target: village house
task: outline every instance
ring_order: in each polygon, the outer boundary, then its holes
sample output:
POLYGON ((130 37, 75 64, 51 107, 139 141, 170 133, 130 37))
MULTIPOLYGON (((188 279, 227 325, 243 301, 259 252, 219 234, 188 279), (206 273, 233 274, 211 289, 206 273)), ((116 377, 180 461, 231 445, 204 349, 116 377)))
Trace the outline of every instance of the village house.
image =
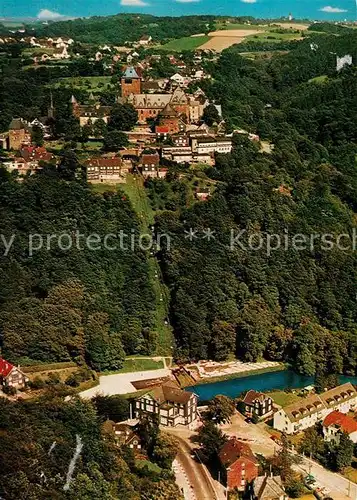
POLYGON ((64 47, 59 47, 55 49, 54 49, 53 53, 52 58, 58 60, 66 59, 70 58, 70 56, 69 54, 66 46, 62 46, 64 47))
POLYGON ((232 150, 232 140, 228 138, 224 137, 203 136, 201 137, 192 137, 191 143, 192 145, 192 151, 201 154, 219 153, 224 154, 230 153, 232 150))
POLYGON ((30 145, 32 146, 23 146, 19 151, 22 157, 29 163, 33 163, 34 167, 38 166, 39 162, 54 162, 55 158, 53 154, 47 151, 45 147, 41 146, 41 147, 30 145))
POLYGON ((258 477, 258 472, 259 464, 248 444, 238 440, 236 437, 232 437, 224 444, 219 453, 219 460, 223 470, 223 477, 226 483, 228 490, 232 490, 237 489, 242 492, 258 477))
POLYGON ((136 432, 134 427, 129 425, 125 423, 116 423, 113 427, 114 434, 120 445, 127 446, 135 451, 140 452, 142 448, 141 440, 139 436, 136 432))
POLYGON ((163 158, 180 163, 187 163, 185 162, 191 163, 193 160, 193 156, 192 151, 190 146, 166 146, 162 148, 162 158, 163 158))
POLYGON ((80 105, 74 96, 72 94, 71 101, 73 115, 79 118, 81 128, 89 122, 93 124, 98 120, 102 120, 106 123, 108 123, 109 118, 112 107, 110 106, 104 106, 97 102, 85 105, 80 105))
POLYGON ((179 74, 180 73, 176 73, 172 76, 171 76, 170 80, 181 86, 187 85, 187 84, 189 80, 185 77, 179 74))
POLYGON ((83 164, 86 168, 88 182, 95 184, 96 183, 125 183, 127 174, 131 171, 132 165, 130 161, 123 161, 121 157, 116 156, 110 158, 102 157, 89 159, 83 164))
POLYGON ((202 187, 196 189, 195 194, 196 198, 200 201, 207 201, 210 197, 211 193, 210 188, 206 188, 202 187))
POLYGON ((140 159, 139 165, 141 168, 142 175, 145 177, 157 177, 157 174, 160 162, 160 157, 158 153, 156 152, 157 153, 143 154, 140 159))
POLYGON ((28 146, 22 146, 19 150, 20 156, 15 156, 7 158, 3 162, 4 167, 10 172, 16 171, 19 176, 19 180, 22 180, 22 177, 33 174, 37 171, 42 169, 42 162, 51 163, 55 162, 55 158, 53 154, 47 151, 44 147, 28 146))
POLYGON ((162 89, 161 88, 158 81, 150 80, 146 81, 143 81, 141 85, 141 89, 143 93, 153 93, 158 92, 162 89))
POLYGON ((137 420, 129 420, 121 422, 116 423, 112 420, 108 420, 103 423, 102 430, 105 434, 113 435, 115 440, 118 446, 126 446, 133 450, 135 454, 136 453, 142 454, 142 445, 140 437, 136 431, 137 425, 140 422, 137 420))
POLYGON ((342 433, 347 433, 350 439, 355 443, 357 443, 357 421, 345 414, 338 411, 334 411, 325 417, 323 424, 323 430, 324 440, 330 442, 330 441, 338 445, 342 433))
POLYGON ((251 417, 254 415, 259 418, 264 417, 271 414, 273 410, 273 403, 272 399, 261 392, 257 392, 253 390, 249 390, 243 398, 243 402, 245 406, 245 411, 246 415, 251 417))
POLYGON ((347 383, 318 395, 317 394, 309 396, 278 411, 274 415, 274 428, 288 434, 292 434, 313 426, 318 422, 324 420, 326 416, 335 410, 338 410, 343 413, 347 413, 352 410, 353 412, 357 407, 357 393, 351 383, 347 383))
POLYGON ((189 146, 189 140, 188 136, 183 133, 179 133, 177 134, 173 134, 171 138, 176 148, 177 147, 185 147, 189 146))
POLYGON ((280 476, 266 475, 257 477, 254 481, 253 490, 251 496, 252 500, 288 500, 289 498, 285 490, 280 476))
POLYGON ((135 400, 135 415, 137 419, 149 414, 154 414, 158 416, 161 425, 175 427, 178 425, 190 426, 196 422, 197 418, 197 396, 193 393, 182 390, 173 382, 169 382, 158 387, 155 387, 135 400))
POLYGON ((146 46, 150 44, 152 40, 152 37, 149 35, 144 35, 140 38, 139 43, 142 46, 146 46))
POLYGON ((20 389, 24 388, 29 381, 29 379, 20 369, 20 368, 13 365, 7 361, 0 357, 0 387, 7 388, 11 388, 20 389))
POLYGON ((165 140, 168 138, 169 134, 169 128, 166 126, 162 126, 158 125, 155 127, 155 131, 157 140, 165 140))

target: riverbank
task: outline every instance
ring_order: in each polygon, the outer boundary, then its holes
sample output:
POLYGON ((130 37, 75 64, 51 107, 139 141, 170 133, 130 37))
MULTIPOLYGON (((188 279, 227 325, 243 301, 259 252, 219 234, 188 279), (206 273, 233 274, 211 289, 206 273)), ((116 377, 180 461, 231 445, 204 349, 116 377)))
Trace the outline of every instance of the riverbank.
MULTIPOLYGON (((202 384, 194 385, 184 388, 188 391, 195 392, 199 397, 201 402, 212 400, 217 395, 224 395, 232 398, 236 398, 241 394, 251 389, 260 392, 270 392, 278 390, 295 389, 299 389, 314 384, 314 377, 311 377, 298 374, 288 367, 283 365, 282 369, 278 370, 261 370, 260 373, 243 374, 237 377, 229 377, 229 379, 216 381, 206 381, 202 384)), ((357 384, 357 377, 348 376, 339 376, 339 383, 342 384, 346 382, 350 382, 355 385, 357 384)))
POLYGON ((265 373, 279 372, 280 371, 288 370, 288 366, 282 363, 277 364, 279 365, 260 368, 232 373, 226 374, 210 377, 203 378, 196 381, 191 387, 194 387, 199 385, 203 385, 210 384, 232 380, 243 378, 247 378, 251 376, 264 374, 265 373))

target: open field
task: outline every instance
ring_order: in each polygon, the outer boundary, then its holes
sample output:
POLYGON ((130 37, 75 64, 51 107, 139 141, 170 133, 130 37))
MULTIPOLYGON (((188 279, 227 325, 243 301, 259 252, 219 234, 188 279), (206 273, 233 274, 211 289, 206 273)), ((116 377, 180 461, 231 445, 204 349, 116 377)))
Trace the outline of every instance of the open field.
POLYGON ((229 37, 244 38, 263 32, 259 29, 251 30, 241 29, 237 29, 233 30, 229 29, 231 30, 221 30, 210 32, 209 35, 211 37, 229 37))
POLYGON ((308 29, 310 25, 309 24, 305 24, 290 22, 285 23, 285 22, 283 23, 273 23, 276 24, 276 25, 286 29, 292 29, 304 31, 308 29))
POLYGON ((205 35, 199 34, 201 35, 196 35, 189 37, 184 37, 180 39, 176 39, 171 41, 164 45, 159 47, 160 49, 170 51, 174 51, 178 52, 186 50, 194 50, 209 41, 210 37, 205 35))
POLYGON ((292 40, 301 39, 300 33, 286 32, 281 33, 273 31, 268 31, 264 32, 259 32, 249 36, 245 39, 246 41, 269 42, 273 42, 288 41, 292 40))
MULTIPOLYGON (((223 29, 214 31, 209 33, 207 41, 201 45, 197 45, 195 48, 216 50, 218 53, 232 45, 241 43, 245 41, 268 42, 276 42, 293 40, 301 38, 301 33, 289 29, 289 25, 286 26, 287 30, 283 31, 284 26, 255 26, 237 25, 233 24, 227 26, 223 29)), ((190 37, 196 41, 201 39, 198 37, 190 37)))
POLYGON ((222 30, 211 32, 209 34, 209 40, 199 47, 202 49, 210 49, 219 52, 229 47, 234 44, 241 43, 249 36, 256 34, 261 34, 260 30, 222 30))
POLYGON ((257 29, 265 30, 267 26, 263 25, 252 25, 241 23, 231 23, 227 24, 218 22, 217 24, 216 22, 216 29, 217 31, 226 30, 230 30, 228 31, 235 30, 259 30, 257 29))

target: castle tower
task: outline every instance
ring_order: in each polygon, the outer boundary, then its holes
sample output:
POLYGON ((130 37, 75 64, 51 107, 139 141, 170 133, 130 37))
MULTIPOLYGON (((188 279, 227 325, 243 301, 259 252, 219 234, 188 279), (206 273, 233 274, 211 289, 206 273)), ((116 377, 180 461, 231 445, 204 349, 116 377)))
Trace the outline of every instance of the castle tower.
POLYGON ((20 118, 13 118, 9 126, 9 148, 15 150, 19 150, 23 144, 31 144, 31 135, 28 128, 27 124, 20 118))
POLYGON ((160 125, 168 128, 170 134, 178 133, 180 130, 180 122, 178 114, 173 107, 169 104, 167 104, 163 110, 160 113, 158 117, 160 125))
POLYGON ((134 67, 128 67, 122 76, 121 81, 121 94, 123 98, 127 97, 131 94, 141 94, 141 79, 134 67))

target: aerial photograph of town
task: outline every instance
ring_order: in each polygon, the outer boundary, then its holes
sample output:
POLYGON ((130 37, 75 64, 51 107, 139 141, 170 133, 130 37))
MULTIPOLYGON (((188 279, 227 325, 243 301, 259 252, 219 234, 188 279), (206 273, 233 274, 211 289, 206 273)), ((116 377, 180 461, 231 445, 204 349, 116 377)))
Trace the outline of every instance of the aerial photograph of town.
POLYGON ((0 6, 0 500, 357 500, 357 0, 110 0, 106 1, 5 0, 0 6))

